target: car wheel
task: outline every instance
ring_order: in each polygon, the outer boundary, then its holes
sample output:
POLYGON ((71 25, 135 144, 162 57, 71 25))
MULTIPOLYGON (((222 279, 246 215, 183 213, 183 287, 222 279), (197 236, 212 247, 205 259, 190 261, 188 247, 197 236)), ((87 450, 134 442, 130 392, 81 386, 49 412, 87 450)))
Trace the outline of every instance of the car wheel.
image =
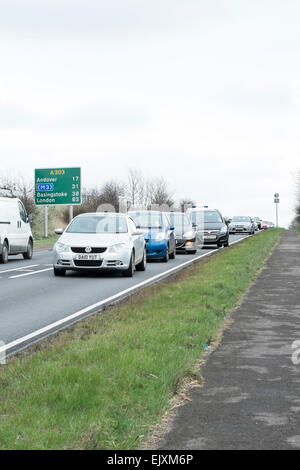
POLYGON ((222 243, 218 243, 217 246, 219 248, 223 247, 222 246, 222 243))
POLYGON ((223 244, 224 247, 228 247, 229 246, 229 242, 228 241, 223 244))
POLYGON ((169 260, 169 246, 167 246, 165 255, 162 259, 162 262, 168 262, 169 260))
POLYGON ((122 272, 123 277, 133 277, 134 271, 134 255, 132 252, 130 263, 128 269, 122 272))
POLYGON ((7 242, 4 242, 2 248, 2 250, 0 254, 0 263, 6 264, 8 261, 8 246, 7 242))
POLYGON ((23 258, 26 259, 32 259, 33 255, 33 244, 31 240, 28 243, 27 249, 26 252, 23 253, 23 258))
POLYGON ((66 274, 66 270, 64 269, 58 269, 54 267, 53 270, 54 268, 54 276, 64 276, 66 274))
POLYGON ((176 248, 174 245, 174 250, 171 254, 170 252, 169 258, 171 259, 175 259, 176 257, 176 248))
POLYGON ((136 270, 139 271, 145 271, 146 269, 146 250, 144 250, 143 258, 141 262, 140 263, 136 265, 136 270))

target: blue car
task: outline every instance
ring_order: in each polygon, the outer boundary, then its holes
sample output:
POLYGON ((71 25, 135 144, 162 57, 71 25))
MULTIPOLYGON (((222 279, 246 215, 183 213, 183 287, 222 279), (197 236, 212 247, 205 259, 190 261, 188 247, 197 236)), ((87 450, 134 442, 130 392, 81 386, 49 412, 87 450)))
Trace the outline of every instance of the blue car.
POLYGON ((137 229, 143 230, 146 243, 146 249, 147 259, 159 259, 164 262, 167 262, 170 258, 174 259, 176 255, 176 249, 174 227, 170 225, 170 221, 166 213, 158 211, 130 211, 128 214, 135 222, 137 229))

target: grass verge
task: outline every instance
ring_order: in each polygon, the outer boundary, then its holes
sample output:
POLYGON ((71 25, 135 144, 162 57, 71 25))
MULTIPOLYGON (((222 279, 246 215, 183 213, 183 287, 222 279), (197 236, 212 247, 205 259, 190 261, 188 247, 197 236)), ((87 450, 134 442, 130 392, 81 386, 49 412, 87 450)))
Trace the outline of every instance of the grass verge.
POLYGON ((50 236, 52 237, 37 239, 35 239, 34 244, 34 249, 36 250, 43 249, 52 248, 56 242, 58 240, 59 236, 50 236))
POLYGON ((282 231, 273 229, 260 234, 230 248, 219 251, 216 255, 197 265, 182 272, 174 279, 148 289, 120 305, 82 321, 69 330, 60 333, 50 340, 42 342, 34 353, 20 357, 13 357, 0 371, 0 449, 65 449, 69 448, 100 449, 129 449, 138 448, 140 443, 168 408, 171 399, 183 378, 200 376, 195 367, 208 340, 213 340, 227 313, 234 308, 278 241, 282 231))

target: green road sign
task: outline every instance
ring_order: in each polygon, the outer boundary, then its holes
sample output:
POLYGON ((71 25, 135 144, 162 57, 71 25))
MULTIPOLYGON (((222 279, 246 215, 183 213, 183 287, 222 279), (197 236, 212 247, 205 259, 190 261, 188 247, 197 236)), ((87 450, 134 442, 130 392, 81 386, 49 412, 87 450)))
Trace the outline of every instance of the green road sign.
POLYGON ((77 205, 81 204, 81 168, 52 168, 48 169, 35 169, 35 204, 40 206, 63 205, 77 205))

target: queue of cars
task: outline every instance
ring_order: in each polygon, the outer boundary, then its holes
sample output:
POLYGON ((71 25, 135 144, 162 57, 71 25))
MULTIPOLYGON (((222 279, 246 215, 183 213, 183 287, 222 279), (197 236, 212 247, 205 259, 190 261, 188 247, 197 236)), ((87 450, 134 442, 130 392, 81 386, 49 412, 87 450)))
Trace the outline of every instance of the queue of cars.
POLYGON ((146 270, 146 261, 155 259, 165 262, 175 258, 177 252, 196 253, 197 249, 204 245, 229 246, 229 220, 223 218, 220 212, 216 209, 200 208, 195 207, 185 213, 154 211, 145 210, 141 211, 130 211, 126 214, 105 212, 101 213, 90 213, 82 214, 74 218, 65 230, 59 229, 54 231, 61 236, 54 247, 54 260, 53 264, 55 276, 64 276, 67 270, 117 270, 127 277, 132 277, 135 270, 146 270))
MULTIPOLYGON (((126 214, 120 213, 105 212, 87 213, 79 215, 72 220, 65 230, 56 228, 55 232, 60 236, 53 249, 53 267, 55 276, 64 276, 67 270, 115 270, 120 271, 124 277, 132 277, 135 270, 142 271, 146 270, 147 260, 158 260, 165 262, 175 258, 177 253, 195 254, 198 249, 206 245, 214 245, 218 247, 227 247, 229 243, 229 234, 240 233, 254 234, 256 230, 271 228, 275 226, 271 222, 263 221, 256 217, 236 216, 231 219, 225 217, 216 209, 211 209, 206 206, 197 207, 193 206, 185 212, 171 212, 144 210, 138 211, 130 211, 126 214)), ((0 263, 7 263, 9 255, 22 254, 25 259, 31 259, 33 252, 33 236, 30 228, 31 216, 27 214, 21 201, 16 198, 0 198, 0 263)))

